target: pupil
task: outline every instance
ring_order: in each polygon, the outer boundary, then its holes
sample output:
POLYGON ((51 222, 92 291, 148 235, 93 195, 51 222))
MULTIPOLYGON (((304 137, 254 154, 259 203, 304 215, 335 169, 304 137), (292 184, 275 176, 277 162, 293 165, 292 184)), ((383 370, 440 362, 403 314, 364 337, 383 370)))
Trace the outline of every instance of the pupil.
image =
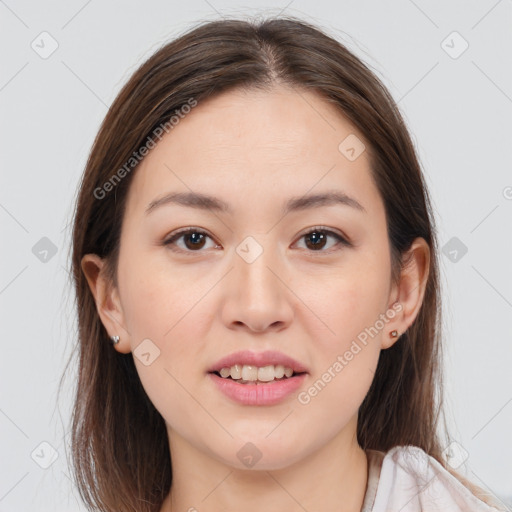
POLYGON ((193 248, 201 247, 202 237, 203 239, 204 235, 200 233, 192 233, 188 235, 187 239, 192 241, 191 244, 193 248))
POLYGON ((325 239, 325 235, 323 233, 313 232, 308 236, 309 240, 313 239, 315 240, 312 245, 312 246, 317 248, 321 246, 322 241, 325 239))

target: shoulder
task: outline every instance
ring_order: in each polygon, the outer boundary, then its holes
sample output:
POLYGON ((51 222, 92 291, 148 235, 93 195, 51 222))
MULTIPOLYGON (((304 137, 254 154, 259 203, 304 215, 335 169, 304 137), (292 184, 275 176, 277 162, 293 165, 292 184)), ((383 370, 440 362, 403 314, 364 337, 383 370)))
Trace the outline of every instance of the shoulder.
POLYGON ((397 446, 386 452, 371 450, 366 451, 368 459, 368 487, 365 502, 368 512, 475 512, 496 512, 500 510, 481 500, 457 478, 446 469, 434 458, 418 447, 412 446, 397 446))

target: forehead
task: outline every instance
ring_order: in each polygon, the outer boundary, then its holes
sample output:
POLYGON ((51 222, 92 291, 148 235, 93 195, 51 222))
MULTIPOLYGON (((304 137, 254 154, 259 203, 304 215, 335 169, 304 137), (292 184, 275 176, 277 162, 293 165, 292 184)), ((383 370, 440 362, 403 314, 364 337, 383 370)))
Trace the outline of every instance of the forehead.
POLYGON ((230 91, 200 103, 179 121, 146 156, 135 173, 128 198, 128 211, 143 211, 152 200, 170 191, 194 191, 225 197, 231 204, 235 198, 241 208, 249 200, 259 203, 282 197, 289 197, 334 188, 358 198, 369 210, 381 200, 371 177, 368 152, 363 150, 362 144, 368 145, 359 132, 335 107, 313 92, 283 87, 278 87, 270 91, 230 91), (346 157, 347 144, 362 152, 355 160, 346 157))

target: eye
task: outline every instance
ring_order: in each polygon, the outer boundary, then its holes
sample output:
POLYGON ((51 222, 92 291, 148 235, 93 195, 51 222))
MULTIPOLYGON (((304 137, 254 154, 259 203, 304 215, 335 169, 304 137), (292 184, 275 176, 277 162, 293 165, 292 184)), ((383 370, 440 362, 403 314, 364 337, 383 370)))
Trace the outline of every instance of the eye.
MULTIPOLYGON (((322 250, 326 247, 328 238, 337 240, 337 244, 333 245, 351 246, 351 244, 341 235, 333 231, 321 226, 317 226, 312 228, 301 236, 299 240, 306 239, 306 248, 313 252, 332 252, 329 250, 322 250)), ((333 248, 332 244, 330 248, 333 248)))
POLYGON ((187 228, 180 230, 162 243, 166 246, 171 246, 170 249, 177 252, 197 252, 205 246, 205 242, 207 238, 212 239, 206 232, 198 228, 187 228), (177 241, 182 238, 184 239, 185 247, 180 247, 175 243, 177 241), (176 248, 177 245, 179 248, 176 248))
MULTIPOLYGON (((176 252, 200 252, 206 245, 206 239, 213 240, 205 231, 199 228, 190 227, 179 230, 163 242, 163 245, 170 246, 170 249, 176 252), (177 242, 182 238, 185 246, 180 246, 177 242)), ((333 245, 351 246, 352 244, 346 240, 343 236, 331 230, 321 226, 316 226, 300 236, 299 240, 306 239, 306 248, 313 252, 332 252, 329 250, 323 250, 326 246, 329 238, 333 239, 338 242, 333 245)), ((219 245, 214 244, 214 248, 219 247, 219 245)))

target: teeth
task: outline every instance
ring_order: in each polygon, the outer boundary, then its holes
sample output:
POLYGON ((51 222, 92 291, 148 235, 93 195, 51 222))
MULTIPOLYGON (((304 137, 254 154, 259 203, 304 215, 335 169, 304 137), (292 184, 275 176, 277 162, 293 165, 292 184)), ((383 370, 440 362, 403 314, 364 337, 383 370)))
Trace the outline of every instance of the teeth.
POLYGON ((238 364, 233 366, 229 369, 228 367, 228 371, 231 372, 227 374, 232 376, 230 377, 233 379, 241 379, 242 375, 242 365, 238 365, 238 364))
POLYGON ((283 377, 285 373, 285 369, 283 365, 277 365, 273 368, 275 368, 275 378, 281 378, 283 377))
POLYGON ((257 378, 259 381, 268 382, 274 380, 275 376, 274 365, 270 365, 268 366, 258 368, 257 373, 257 378))
POLYGON ((242 380, 253 381, 257 380, 258 376, 258 368, 254 366, 244 365, 242 368, 242 380))
POLYGON ((221 377, 226 378, 230 376, 230 368, 222 368, 220 371, 220 373, 221 377))
POLYGON ((221 377, 226 378, 230 377, 234 380, 242 381, 242 383, 254 381, 268 382, 285 377, 291 377, 293 374, 293 369, 282 365, 269 365, 262 367, 258 367, 251 365, 241 365, 235 364, 231 368, 225 367, 220 370, 221 377))

